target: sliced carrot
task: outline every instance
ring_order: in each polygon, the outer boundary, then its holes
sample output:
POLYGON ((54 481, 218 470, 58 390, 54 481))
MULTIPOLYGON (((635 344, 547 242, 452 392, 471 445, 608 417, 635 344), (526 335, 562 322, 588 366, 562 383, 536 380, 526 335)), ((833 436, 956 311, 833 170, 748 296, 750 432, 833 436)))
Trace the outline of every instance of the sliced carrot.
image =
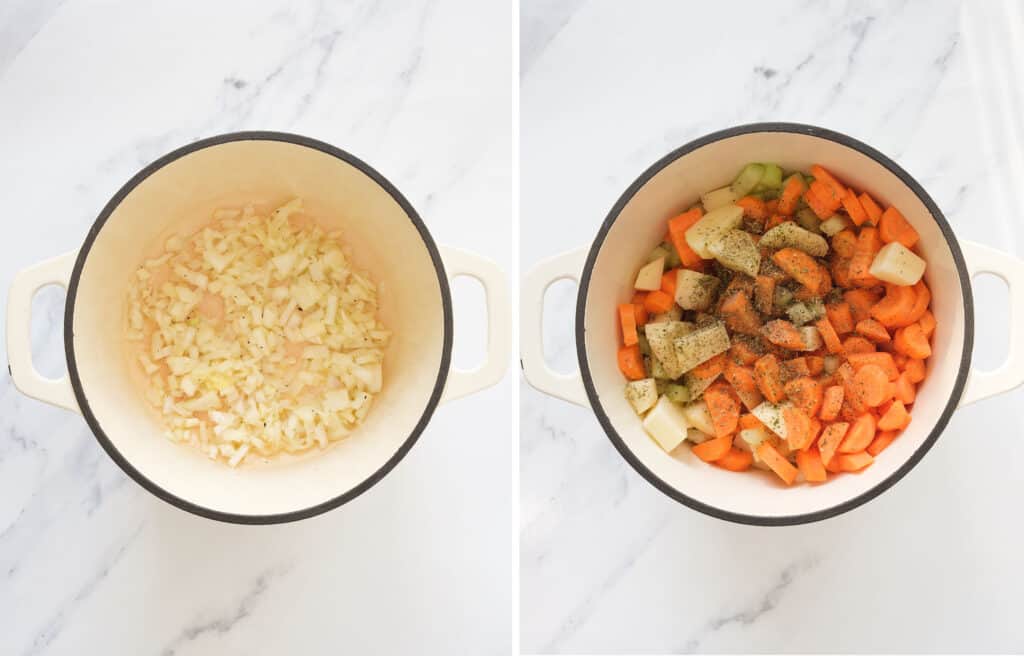
POLYGON ((769 443, 763 440, 756 448, 757 454, 760 459, 788 485, 790 485, 795 481, 798 470, 769 443))
POLYGON ((738 423, 738 430, 746 430, 764 427, 764 425, 754 414, 746 413, 740 416, 738 423))
POLYGON ((903 368, 903 373, 907 378, 908 381, 915 384, 923 381, 926 375, 926 370, 924 361, 922 359, 908 358, 906 364, 903 368))
POLYGON ((806 190, 806 185, 802 175, 791 175, 786 181, 781 192, 778 202, 778 212, 785 215, 792 215, 795 211, 800 198, 806 190))
POLYGON ((678 273, 681 269, 670 269, 664 273, 661 279, 661 285, 660 290, 674 298, 675 294, 678 277, 678 273))
POLYGON ((844 472, 857 472, 864 469, 873 463, 874 459, 870 454, 865 451, 848 454, 842 453, 837 456, 838 464, 839 469, 844 472))
POLYGON ((702 218, 703 212, 698 206, 668 220, 669 239, 675 248, 682 263, 688 268, 700 264, 702 260, 698 254, 691 248, 685 238, 686 231, 702 218))
POLYGON ((759 389, 767 400, 773 403, 777 403, 783 400, 785 394, 781 376, 781 369, 778 358, 772 354, 767 354, 758 359, 754 365, 755 378, 759 389))
POLYGON ((829 187, 837 195, 841 196, 845 192, 846 187, 821 165, 815 164, 810 167, 810 173, 816 181, 820 181, 829 187))
POLYGON ((813 417, 818 413, 823 401, 823 392, 818 382, 809 377, 800 377, 789 381, 784 388, 788 397, 795 407, 800 409, 809 417, 813 417))
POLYGON ((805 448, 813 438, 811 425, 809 417, 800 409, 794 406, 784 406, 782 412, 783 421, 786 427, 787 436, 786 440, 791 452, 805 448))
POLYGON ((906 372, 900 374, 893 384, 894 397, 904 404, 912 404, 916 399, 916 385, 910 381, 906 372))
POLYGON ((704 392, 704 399, 711 417, 716 436, 730 435, 736 432, 740 413, 740 402, 734 390, 727 384, 715 383, 704 392))
POLYGON ((891 341, 891 336, 885 327, 880 323, 873 319, 866 319, 857 323, 856 328, 856 332, 875 343, 885 343, 891 341))
POLYGON ((691 373, 703 380, 713 380, 724 372, 727 362, 727 357, 723 352, 698 365, 691 370, 691 373))
POLYGON ((727 434, 707 440, 692 447, 692 452, 706 462, 713 462, 720 459, 726 455, 732 447, 733 437, 727 434))
POLYGON ((898 329, 897 330, 894 337, 893 344, 896 351, 912 358, 925 359, 931 355, 931 348, 928 340, 919 324, 915 323, 898 329))
POLYGON ((627 346, 638 344, 638 337, 636 319, 635 306, 631 304, 623 304, 618 306, 618 312, 623 339, 623 344, 627 346))
POLYGON ((634 305, 636 325, 640 326, 644 325, 648 322, 649 314, 644 305, 644 301, 646 297, 646 293, 642 292, 636 292, 630 302, 634 305))
POLYGON ((826 315, 834 330, 837 335, 841 335, 849 333, 854 330, 854 321, 850 302, 841 302, 839 303, 831 303, 826 305, 826 315))
POLYGON ((853 190, 848 188, 842 197, 842 204, 847 213, 856 226, 860 226, 868 221, 868 216, 865 210, 862 206, 856 194, 853 190))
POLYGON ((871 290, 863 289, 855 289, 844 292, 843 297, 844 301, 848 304, 848 308, 851 314, 851 319, 849 325, 849 330, 843 332, 852 332, 855 326, 855 323, 867 318, 871 318, 871 311, 873 307, 879 300, 879 295, 871 290))
POLYGON ((930 291, 925 282, 921 280, 912 287, 915 296, 913 304, 905 316, 898 318, 892 327, 902 327, 918 321, 923 317, 927 309, 931 299, 930 291))
POLYGON ((880 250, 883 245, 878 229, 871 226, 862 226, 858 234, 857 243, 855 247, 855 254, 868 254, 873 257, 880 250))
POLYGON ((769 199, 765 201, 765 206, 766 210, 769 215, 775 214, 779 212, 778 205, 779 207, 779 201, 776 197, 776 199, 769 199))
POLYGON ((765 224, 765 230, 767 230, 782 224, 789 220, 787 216, 782 214, 773 214, 768 220, 765 224))
POLYGON ((824 293, 825 283, 822 269, 812 257, 800 250, 787 247, 777 251, 772 255, 772 259, 777 265, 798 282, 819 293, 824 293))
POLYGON ((925 336, 930 338, 933 333, 936 326, 936 321, 934 316, 931 311, 926 309, 922 315, 918 322, 921 326, 925 336))
POLYGON ((915 305, 917 296, 913 287, 890 284, 886 284, 886 295, 871 308, 871 316, 887 327, 896 327, 900 325, 905 325, 905 319, 909 317, 915 305))
POLYGON ((907 427, 911 420, 911 416, 907 411, 902 401, 896 400, 882 417, 878 421, 878 428, 881 430, 901 430, 907 427))
POLYGON ((802 351, 806 346, 802 334, 791 322, 781 319, 776 319, 766 323, 763 330, 766 338, 769 342, 786 349, 802 351))
POLYGON ((850 259, 849 272, 849 278, 852 284, 861 287, 873 287, 881 282, 869 272, 874 259, 873 255, 866 253, 857 253, 850 259))
POLYGON ((644 303, 644 307, 648 312, 657 314, 666 312, 671 309, 674 303, 674 298, 663 291, 659 290, 655 290, 648 293, 645 298, 644 303))
POLYGON ((831 241, 832 250, 841 257, 845 258, 849 258, 854 255, 857 242, 857 236, 852 229, 845 229, 832 236, 831 241))
POLYGON ((843 351, 848 354, 867 353, 875 352, 875 347, 873 343, 866 339, 858 335, 852 335, 843 340, 843 351))
POLYGON ((864 413, 854 421, 839 447, 839 453, 854 453, 864 451, 874 438, 876 429, 876 421, 874 415, 868 413, 864 413))
POLYGON ((810 376, 819 376, 824 371, 824 357, 817 355, 806 356, 807 365, 810 376))
POLYGON ((757 335, 761 327, 761 319, 751 302, 749 296, 741 290, 737 289, 731 293, 727 293, 719 306, 719 312, 730 330, 744 334, 757 335))
POLYGON ((772 312, 774 304, 774 293, 776 285, 775 279, 769 276, 763 275, 758 275, 755 280, 754 297, 754 302, 757 310, 762 313, 767 314, 772 312))
POLYGON ((727 362, 723 373, 726 380, 739 392, 756 392, 758 389, 754 372, 753 367, 740 365, 729 359, 727 362))
POLYGON ((869 224, 870 223, 877 226, 881 217, 883 212, 881 208, 867 192, 862 192, 858 198, 867 215, 869 224))
POLYGON ((913 247, 919 240, 919 234, 896 208, 890 206, 883 213, 879 222, 879 236, 886 243, 899 242, 908 249, 913 247))
POLYGON ((638 345, 634 344, 629 346, 624 346, 620 348, 617 355, 618 363, 621 372, 630 380, 639 380, 646 377, 646 372, 644 367, 642 355, 638 345))
POLYGON ((822 462, 820 452, 815 447, 806 450, 800 451, 796 454, 796 458, 799 471, 803 473, 805 480, 812 483, 819 483, 827 480, 827 474, 824 466, 822 462))
POLYGON ((766 207, 765 201, 759 198, 752 196, 745 196, 733 202, 743 209, 743 213, 745 217, 761 221, 765 220, 769 217, 766 207))
POLYGON ((837 257, 833 258, 830 269, 836 287, 845 288, 849 287, 853 284, 850 278, 850 258, 837 257))
POLYGON ((852 388, 855 394, 863 404, 872 407, 877 407, 889 398, 889 379, 886 373, 876 365, 871 364, 864 366, 855 373, 852 388))
POLYGON ((894 430, 879 430, 875 438, 866 450, 869 454, 876 457, 887 447, 891 444, 900 433, 900 431, 894 430))
POLYGON ((752 365, 764 353, 760 353, 745 339, 735 339, 734 337, 729 353, 734 361, 740 364, 747 365, 752 365))
POLYGON ((740 472, 749 469, 753 460, 752 453, 748 451, 735 448, 731 448, 724 456, 714 461, 715 465, 730 471, 740 472))
POLYGON ((855 372, 859 370, 864 366, 873 365, 882 369, 886 374, 889 380, 895 380, 899 375, 899 371, 891 354, 883 352, 876 352, 872 353, 857 353, 847 354, 846 359, 855 372))
POLYGON ((840 385, 828 386, 824 391, 822 404, 819 416, 824 421, 832 421, 838 416, 844 397, 844 388, 840 385))
POLYGON ((849 424, 845 422, 836 422, 826 426, 818 440, 818 446, 822 461, 827 467, 840 445, 844 440, 849 428, 849 424))
POLYGON ((841 204, 841 200, 830 187, 816 180, 812 182, 803 195, 804 200, 817 217, 823 220, 831 217, 841 204))
POLYGON ((781 368, 783 380, 787 382, 796 378, 810 376, 810 370, 805 357, 801 356, 785 360, 781 364, 781 368))

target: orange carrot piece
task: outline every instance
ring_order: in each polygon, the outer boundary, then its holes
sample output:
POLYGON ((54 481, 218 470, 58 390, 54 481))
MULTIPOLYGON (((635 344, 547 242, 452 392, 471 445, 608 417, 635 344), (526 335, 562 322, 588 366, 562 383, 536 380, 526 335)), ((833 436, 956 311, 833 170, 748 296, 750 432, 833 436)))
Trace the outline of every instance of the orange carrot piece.
POLYGON ((730 348, 729 354, 735 362, 745 365, 752 365, 762 354, 758 352, 745 340, 739 339, 734 339, 730 348))
POLYGON ((844 472, 857 472, 864 469, 873 463, 874 459, 870 454, 865 451, 848 454, 842 453, 837 456, 838 464, 839 469, 844 472))
POLYGON ((801 284, 818 293, 823 293, 825 289, 825 281, 822 269, 812 257, 797 249, 788 247, 776 251, 772 256, 772 260, 783 270, 801 284))
POLYGON ((748 451, 735 448, 731 448, 724 456, 714 461, 715 465, 730 471, 739 472, 747 470, 751 465, 753 460, 752 453, 748 451))
POLYGON ((759 333, 761 326, 761 320, 753 306, 748 295, 739 289, 737 289, 731 293, 727 294, 719 306, 719 313, 730 330, 744 334, 755 335, 759 333))
POLYGON ((769 443, 763 440, 756 448, 758 457, 787 485, 791 485, 795 481, 798 470, 769 443))
POLYGON ((622 346, 618 352, 617 356, 619 369, 629 380, 639 380, 646 377, 646 372, 643 363, 643 359, 638 345, 622 346))
POLYGON ((874 365, 880 367, 886 374, 889 380, 895 380, 899 375, 899 371, 891 354, 884 352, 875 352, 871 353, 855 353, 847 354, 846 359, 855 372, 867 365, 874 365))
POLYGON ((881 282, 869 272, 874 259, 871 254, 863 253, 857 253, 850 259, 849 274, 849 278, 852 284, 861 287, 873 287, 881 282))
POLYGON ((800 451, 796 454, 797 464, 800 472, 802 472, 805 480, 811 483, 819 483, 827 480, 827 474, 818 449, 812 447, 806 450, 800 451))
POLYGON ((916 384, 924 380, 926 373, 925 363, 922 359, 908 358, 903 369, 903 373, 909 382, 916 384))
POLYGON ((870 364, 862 367, 854 376, 852 388, 854 393, 864 405, 871 407, 877 407, 889 398, 889 379, 886 373, 876 365, 870 364))
POLYGON ((858 198, 867 215, 869 224, 870 223, 877 226, 883 213, 881 208, 867 192, 862 192, 858 198))
POLYGON ((778 201, 778 210, 780 214, 788 215, 792 215, 795 211, 800 198, 804 193, 806 189, 806 185, 802 175, 791 175, 786 181, 784 185, 778 201))
POLYGON ((921 326, 925 336, 930 338, 933 333, 936 326, 936 321, 934 316, 931 311, 926 309, 918 322, 921 326))
POLYGON ((876 421, 874 415, 868 413, 864 413, 857 418, 853 423, 839 447, 839 453, 854 453, 864 451, 874 438, 876 430, 876 421))
POLYGON ((807 448, 815 436, 812 431, 813 431, 810 419, 802 410, 794 406, 784 406, 782 412, 783 421, 786 427, 787 435, 786 441, 791 451, 795 451, 807 448))
POLYGON ((674 298, 661 290, 656 290, 648 293, 645 298, 644 303, 644 307, 648 312, 657 314, 667 312, 674 305, 674 298))
POLYGON ((895 398, 904 404, 912 404, 916 399, 916 385, 910 381, 908 376, 905 372, 900 374, 893 384, 893 390, 895 398))
POLYGON ((826 305, 826 315, 837 335, 842 335, 850 333, 854 330, 854 317, 852 311, 852 304, 847 301, 837 303, 831 303, 826 305))
POLYGON ((816 377, 823 373, 824 367, 824 357, 817 355, 806 356, 806 358, 809 374, 816 377))
POLYGON ((876 319, 883 325, 891 328, 906 324, 905 320, 910 316, 917 299, 914 287, 890 284, 886 284, 886 295, 871 308, 871 316, 876 319))
POLYGON ((852 332, 855 326, 855 323, 870 317, 873 306, 879 301, 879 296, 875 293, 866 289, 855 289, 844 292, 843 297, 850 312, 851 319, 849 325, 849 330, 843 332, 852 332))
POLYGON ((636 326, 640 326, 644 325, 648 322, 649 314, 644 305, 644 301, 647 295, 643 292, 636 292, 630 302, 634 305, 636 326))
POLYGON ((717 355, 695 366, 691 371, 696 377, 705 380, 712 380, 718 377, 725 369, 727 362, 727 357, 724 352, 717 355))
POLYGON ((670 269, 664 273, 661 279, 661 290, 670 296, 674 298, 675 294, 678 277, 678 272, 681 270, 677 268, 675 269, 670 269))
POLYGON ((819 180, 815 180, 810 185, 804 196, 805 201, 815 214, 819 218, 823 220, 832 216, 841 205, 841 193, 836 192, 836 190, 819 180))
POLYGON ((898 242, 907 248, 911 248, 919 241, 919 234, 896 208, 889 206, 882 215, 879 224, 879 236, 885 243, 898 242))
POLYGON ((815 322, 816 327, 828 352, 834 354, 841 353, 843 348, 842 343, 836 331, 833 327, 832 323, 826 316, 815 322))
POLYGON ((704 399, 711 417, 716 436, 727 436, 736 432, 740 413, 740 402, 734 390, 727 384, 715 383, 704 392, 704 399))
POLYGON ((904 327, 898 328, 894 337, 893 344, 896 351, 912 358, 925 359, 931 355, 931 348, 928 340, 919 324, 915 323, 904 327))
POLYGON ((810 173, 816 180, 821 182, 828 186, 836 195, 841 196, 846 191, 846 187, 821 165, 815 164, 810 167, 810 173))
POLYGON ((850 258, 854 255, 857 242, 857 235, 850 229, 845 229, 832 236, 831 241, 832 250, 841 257, 846 258, 850 258))
POLYGON ((931 297, 930 291, 925 282, 921 280, 912 287, 912 289, 915 295, 913 304, 905 316, 898 318, 892 327, 902 327, 919 321, 927 310, 931 297))
POLYGON ((772 343, 783 348, 791 350, 804 350, 806 345, 803 339, 802 333, 789 321, 781 319, 776 319, 766 323, 764 327, 764 334, 767 340, 772 343))
POLYGON ((772 228, 787 222, 790 218, 785 215, 781 214, 773 214, 767 221, 765 224, 765 230, 768 230, 772 228))
POLYGON ((746 413, 740 416, 738 423, 738 430, 746 430, 764 427, 764 425, 754 414, 746 413))
POLYGON ((776 197, 776 199, 769 199, 765 201, 765 206, 767 214, 770 215, 776 214, 780 211, 778 209, 779 201, 776 197))
POLYGON ((883 245, 878 229, 870 226, 864 226, 860 229, 855 250, 855 254, 868 254, 873 257, 880 250, 883 245))
POLYGON ((868 221, 868 216, 865 210, 862 206, 855 192, 851 189, 846 189, 842 199, 842 204, 847 213, 856 226, 860 226, 868 221))
POLYGON ((887 447, 891 444, 900 433, 900 431, 894 430, 879 430, 871 444, 867 447, 866 451, 871 455, 876 457, 887 447))
POLYGON ((746 196, 734 201, 735 204, 743 209, 744 216, 758 221, 763 221, 769 217, 764 200, 753 196, 746 196))
POLYGON ((669 239, 675 248, 682 263, 688 268, 700 264, 702 260, 698 254, 691 248, 685 238, 685 232, 703 217, 703 211, 696 207, 668 220, 669 239))
POLYGON ((819 416, 824 421, 832 421, 838 416, 844 397, 844 387, 840 385, 833 385, 825 389, 819 416))
POLYGON ((766 399, 774 404, 783 400, 785 394, 781 378, 781 369, 778 358, 772 354, 767 354, 758 359, 754 365, 755 377, 758 387, 766 399))
POLYGON ((818 413, 823 401, 823 392, 818 382, 809 377, 801 377, 790 381, 784 387, 786 393, 791 402, 809 417, 813 417, 818 413))
POLYGON ((901 430, 907 427, 911 420, 911 416, 907 411, 902 401, 896 400, 890 407, 886 413, 878 420, 878 428, 881 430, 901 430))
POLYGON ((843 340, 843 349, 844 353, 850 354, 871 353, 876 351, 875 346, 868 340, 858 335, 852 335, 843 340))
POLYGON ((891 336, 885 327, 880 323, 873 319, 866 319, 857 323, 856 328, 856 332, 870 340, 876 343, 885 343, 891 341, 891 336))
POLYGON ((810 370, 807 364, 806 358, 803 356, 787 359, 781 363, 781 368, 783 380, 787 382, 793 379, 800 377, 810 376, 810 370))
POLYGON ((725 456, 732 447, 733 437, 727 434, 707 440, 699 444, 694 445, 691 449, 693 453, 706 462, 713 462, 725 456))
POLYGON ((758 390, 753 368, 749 366, 744 366, 736 363, 732 360, 728 359, 723 373, 726 380, 739 392, 755 392, 758 390))
POLYGON ((774 293, 776 285, 775 279, 769 276, 762 275, 758 275, 755 280, 754 297, 754 303, 758 311, 765 314, 771 313, 774 305, 774 293))
POLYGON ((826 426, 818 440, 818 446, 822 461, 826 466, 830 463, 838 448, 844 440, 849 428, 849 424, 845 422, 836 422, 826 426))
POLYGON ((623 304, 618 306, 618 312, 623 338, 623 344, 627 346, 638 344, 638 337, 636 319, 635 306, 631 304, 623 304))

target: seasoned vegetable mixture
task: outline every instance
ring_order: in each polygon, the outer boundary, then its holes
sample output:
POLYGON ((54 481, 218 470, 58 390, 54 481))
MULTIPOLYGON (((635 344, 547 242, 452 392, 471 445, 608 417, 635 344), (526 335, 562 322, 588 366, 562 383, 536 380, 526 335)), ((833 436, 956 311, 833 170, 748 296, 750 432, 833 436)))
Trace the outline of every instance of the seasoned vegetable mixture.
POLYGON ((777 164, 753 163, 746 165, 731 185, 702 194, 700 203, 668 221, 665 241, 654 248, 637 273, 633 300, 617 308, 623 343, 617 355, 620 369, 627 379, 625 394, 650 436, 667 452, 688 441, 698 458, 733 472, 754 467, 772 471, 788 485, 800 480, 820 484, 832 474, 862 471, 909 425, 917 386, 925 377, 935 319, 929 308, 931 295, 922 278, 927 263, 913 250, 920 235, 894 206, 883 209, 866 191, 857 194, 820 165, 786 175, 777 164))

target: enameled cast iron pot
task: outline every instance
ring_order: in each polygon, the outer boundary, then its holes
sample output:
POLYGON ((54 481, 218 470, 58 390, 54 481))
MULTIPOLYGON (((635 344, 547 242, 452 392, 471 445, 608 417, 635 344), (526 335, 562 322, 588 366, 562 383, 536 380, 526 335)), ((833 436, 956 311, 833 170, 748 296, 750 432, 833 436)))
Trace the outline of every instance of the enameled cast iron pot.
POLYGON ((209 518, 244 523, 276 523, 306 518, 337 507, 367 490, 393 468, 413 446, 438 404, 494 385, 505 371, 510 353, 510 312, 503 275, 493 263, 462 251, 437 247, 416 211, 394 186, 367 164, 338 148, 302 136, 269 132, 245 132, 219 136, 192 143, 153 162, 124 185, 100 213, 80 250, 52 258, 17 274, 10 290, 7 325, 8 354, 12 379, 22 393, 82 414, 101 445, 124 471, 153 494, 181 508, 209 518), (381 321, 394 333, 383 362, 385 384, 364 424, 349 437, 321 453, 232 469, 168 440, 131 377, 123 342, 125 293, 133 272, 171 233, 191 233, 218 207, 279 203, 300 196, 308 213, 321 221, 328 230, 341 229, 356 264, 378 283, 381 321), (477 278, 486 290, 488 311, 488 351, 483 366, 471 372, 450 368, 453 334, 449 279, 460 274, 477 278), (31 364, 29 334, 31 299, 37 289, 51 282, 67 287, 64 333, 68 375, 56 381, 42 377, 31 364))
POLYGON ((711 516, 738 522, 763 525, 799 524, 828 518, 857 507, 891 487, 926 455, 958 406, 1010 390, 1024 381, 1024 262, 979 244, 958 241, 943 215, 919 183, 884 154, 848 136, 812 126, 782 123, 764 123, 736 127, 704 136, 673 151, 642 173, 613 206, 590 247, 563 254, 537 265, 524 279, 522 294, 521 357, 525 377, 536 389, 580 405, 590 405, 616 449, 644 478, 673 499, 711 516), (623 393, 625 380, 617 368, 615 353, 619 345, 615 306, 628 301, 637 264, 663 236, 667 219, 692 205, 702 192, 725 185, 749 161, 773 161, 788 170, 805 170, 818 162, 856 188, 868 190, 880 203, 896 205, 921 234, 919 251, 929 263, 924 277, 932 292, 932 310, 937 320, 927 378, 919 387, 910 427, 864 473, 842 475, 823 485, 786 488, 768 476, 740 476, 702 463, 686 447, 667 454, 646 435, 623 393), (970 371, 974 324, 970 278, 984 271, 1000 277, 1008 284, 1011 310, 1010 345, 1007 362, 994 372, 970 371), (543 294, 551 283, 564 277, 579 281, 575 328, 579 373, 567 376, 552 372, 543 359, 541 325, 543 294))

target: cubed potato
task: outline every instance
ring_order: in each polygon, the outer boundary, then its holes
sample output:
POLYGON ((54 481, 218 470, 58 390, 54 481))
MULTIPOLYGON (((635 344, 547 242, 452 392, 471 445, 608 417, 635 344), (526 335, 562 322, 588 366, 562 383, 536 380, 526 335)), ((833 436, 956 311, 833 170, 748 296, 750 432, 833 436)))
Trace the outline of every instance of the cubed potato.
POLYGON ((637 414, 641 415, 652 407, 657 401, 658 396, 656 383, 654 378, 646 378, 641 380, 631 381, 626 384, 625 393, 626 398, 637 414))
POLYGON ((699 444, 713 438, 713 435, 707 433, 694 427, 690 427, 687 432, 687 440, 695 444, 699 444))
POLYGON ((830 237, 852 226, 852 222, 843 216, 837 214, 822 222, 819 227, 820 231, 830 237))
POLYGON ((756 277, 760 268, 761 256, 757 245, 750 234, 742 230, 733 229, 721 234, 719 238, 711 241, 708 246, 715 259, 728 269, 744 273, 752 277, 756 277))
POLYGON ((875 257, 869 270, 872 275, 881 280, 897 285, 914 285, 922 278, 926 265, 924 260, 898 242, 893 242, 883 246, 875 257))
POLYGON ((715 239, 722 233, 739 227, 742 221, 743 209, 733 204, 729 204, 710 211, 686 231, 685 238, 690 247, 702 258, 709 259, 714 256, 708 248, 709 243, 715 239))
POLYGON ((710 212, 724 206, 733 204, 737 197, 732 191, 730 185, 722 188, 713 190, 706 193, 701 196, 701 202, 705 212, 710 212))
POLYGON ((809 231, 791 222, 785 222, 765 232, 758 243, 759 248, 780 249, 790 247, 801 250, 814 257, 824 257, 828 252, 829 246, 826 240, 820 235, 809 231))
POLYGON ((731 345, 729 335, 723 323, 717 322, 694 330, 688 334, 675 338, 674 344, 678 367, 682 372, 686 372, 709 359, 728 350, 731 345))
POLYGON ((648 325, 652 323, 662 323, 668 321, 679 321, 682 315, 682 308, 677 305, 675 305, 666 312, 653 315, 648 321, 648 325))
POLYGON ((680 269, 677 273, 677 281, 675 293, 675 301, 682 309, 691 310, 705 310, 712 304, 720 284, 720 280, 716 277, 685 269, 680 269))
POLYGON ((666 321, 657 323, 650 323, 645 326, 645 333, 653 355, 662 368, 666 379, 675 379, 682 375, 687 369, 680 369, 675 350, 675 340, 694 330, 693 323, 678 321, 666 321))
POLYGON ((691 426, 709 435, 714 435, 714 425, 709 411, 705 402, 699 401, 683 406, 682 410, 686 419, 691 426))
POLYGON ((803 326, 799 328, 805 346, 803 350, 806 351, 814 351, 819 349, 823 346, 823 341, 819 332, 815 326, 803 326))
POLYGON ((664 271, 665 258, 658 258, 643 266, 638 273, 635 281, 634 288, 638 290, 647 291, 653 291, 661 288, 661 278, 664 271))
POLYGON ((644 429, 659 445, 665 452, 671 452, 683 441, 687 438, 687 431, 690 426, 681 407, 671 401, 663 395, 648 413, 642 423, 644 429))
POLYGON ((783 415, 784 408, 790 404, 786 403, 775 404, 766 401, 754 408, 751 412, 766 428, 784 440, 787 436, 787 432, 783 415))

